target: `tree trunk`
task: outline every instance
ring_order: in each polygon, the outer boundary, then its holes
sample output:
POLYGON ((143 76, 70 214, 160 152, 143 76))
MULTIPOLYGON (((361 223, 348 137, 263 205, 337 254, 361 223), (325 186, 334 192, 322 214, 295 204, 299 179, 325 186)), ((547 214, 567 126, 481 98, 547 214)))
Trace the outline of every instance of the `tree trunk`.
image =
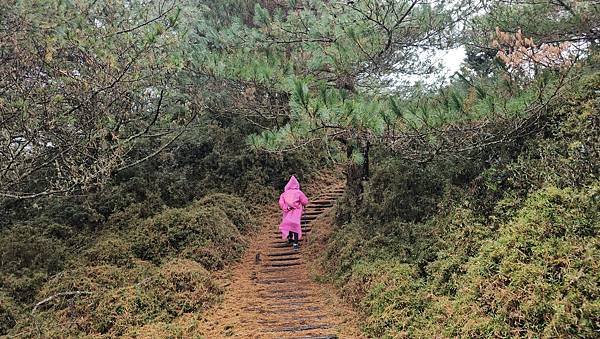
POLYGON ((369 179, 369 154, 370 144, 368 141, 363 144, 362 142, 357 145, 347 144, 347 149, 346 147, 348 161, 346 177, 346 191, 354 198, 359 206, 362 202, 362 195, 364 191, 363 182, 369 179), (362 164, 357 164, 351 161, 353 151, 355 147, 359 147, 359 150, 362 154, 364 160, 362 164))
POLYGON ((363 167, 359 165, 349 162, 347 168, 346 187, 346 191, 351 195, 349 196, 355 197, 359 205, 362 201, 362 194, 364 190, 363 185, 363 167))

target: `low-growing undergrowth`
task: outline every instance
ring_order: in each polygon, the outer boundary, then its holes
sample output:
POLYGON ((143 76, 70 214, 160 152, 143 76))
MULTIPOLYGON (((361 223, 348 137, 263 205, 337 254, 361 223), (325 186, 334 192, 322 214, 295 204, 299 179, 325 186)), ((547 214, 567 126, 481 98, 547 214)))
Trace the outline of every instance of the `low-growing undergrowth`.
POLYGON ((366 315, 365 329, 367 333, 376 337, 432 337, 436 336, 503 337, 522 336, 567 337, 572 336, 593 337, 600 328, 600 279, 598 275, 600 252, 600 185, 578 190, 546 187, 532 193, 513 217, 490 230, 490 226, 463 218, 464 209, 456 209, 451 216, 429 221, 429 225, 442 234, 442 239, 428 241, 430 246, 419 248, 419 244, 376 237, 362 242, 364 235, 359 226, 347 225, 334 232, 325 260, 330 275, 350 301, 354 302, 366 315), (461 220, 462 226, 446 228, 450 220, 461 220))
POLYGON ((50 280, 41 290, 39 295, 58 296, 40 306, 32 316, 30 320, 38 331, 50 337, 67 335, 94 334, 106 334, 113 337, 123 335, 133 328, 156 322, 168 322, 186 313, 200 312, 217 301, 222 291, 216 284, 210 273, 201 265, 194 261, 185 259, 173 259, 158 267, 148 262, 137 261, 129 268, 106 265, 86 267, 68 271, 50 280), (72 291, 71 295, 59 296, 66 291, 72 291))

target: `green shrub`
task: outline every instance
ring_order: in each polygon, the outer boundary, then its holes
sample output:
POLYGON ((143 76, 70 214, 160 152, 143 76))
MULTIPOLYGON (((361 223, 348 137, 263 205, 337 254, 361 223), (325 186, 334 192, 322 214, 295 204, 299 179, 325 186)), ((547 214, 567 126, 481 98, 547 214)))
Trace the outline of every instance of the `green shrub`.
POLYGON ((245 202, 242 198, 232 195, 220 193, 211 194, 201 199, 192 205, 195 207, 215 207, 220 209, 226 214, 228 218, 238 229, 242 233, 246 233, 251 230, 256 228, 256 225, 251 213, 247 207, 245 202))
POLYGON ((116 289, 106 292, 99 301, 93 315, 94 330, 113 335, 122 335, 133 327, 155 322, 168 322, 186 312, 199 312, 215 302, 221 292, 212 280, 208 272, 199 264, 189 260, 176 259, 165 264, 153 275, 134 286, 116 289))
POLYGON ((143 220, 153 216, 163 211, 164 207, 162 203, 155 195, 155 199, 151 199, 143 203, 135 203, 128 206, 121 210, 115 212, 109 216, 103 227, 105 229, 116 231, 128 231, 135 228, 140 227, 140 224, 143 220))
POLYGON ((199 324, 202 320, 202 318, 196 314, 186 314, 183 316, 176 318, 169 322, 154 322, 138 327, 131 328, 125 335, 125 337, 142 338, 152 339, 155 338, 204 338, 199 328, 199 324))
POLYGON ((465 265, 469 259, 477 254, 483 242, 494 238, 494 230, 470 209, 462 207, 452 208, 446 215, 440 215, 428 222, 427 227, 432 227, 431 238, 437 239, 434 246, 417 248, 417 252, 428 254, 427 260, 423 260, 425 274, 432 289, 439 295, 454 296, 457 292, 461 284, 460 279, 465 273, 465 265))
MULTIPOLYGON (((0 233, 0 270, 4 272, 17 272, 22 269, 36 270, 42 269, 51 274, 56 272, 61 269, 65 258, 65 245, 61 240, 41 234, 40 228, 44 226, 37 227, 26 225, 17 225, 0 233)), ((49 229, 52 229, 52 224, 49 229)))
POLYGON ((159 293, 163 295, 166 301, 166 311, 173 316, 179 316, 185 313, 192 312, 198 312, 217 301, 219 295, 223 292, 220 288, 212 279, 208 271, 199 264, 194 261, 185 259, 174 259, 161 267, 159 274, 160 278, 152 285, 159 293))
POLYGON ((195 205, 184 209, 169 209, 158 215, 143 222, 139 228, 133 231, 132 238, 134 253, 143 259, 159 262, 171 256, 179 255, 199 262, 211 269, 222 267, 225 263, 240 256, 244 248, 245 244, 239 231, 220 208, 209 206, 199 206, 195 205))
POLYGON ((579 191, 549 187, 531 195, 515 218, 501 228, 498 240, 485 242, 479 253, 467 266, 468 273, 464 279, 457 306, 481 309, 511 329, 525 336, 541 334, 546 337, 582 336, 591 338, 600 328, 600 303, 597 297, 600 293, 600 278, 597 273, 600 269, 597 259, 600 255, 598 236, 600 232, 600 191, 598 187, 579 191))
POLYGON ((9 293, 16 302, 27 305, 33 302, 35 296, 39 288, 45 283, 49 276, 48 273, 42 270, 37 271, 35 270, 24 269, 16 273, 5 273, 2 275, 0 283, 3 289, 9 293))
POLYGON ((107 265, 85 266, 66 270, 48 280, 39 290, 35 301, 40 301, 50 297, 54 297, 38 307, 34 316, 26 318, 15 328, 22 332, 33 331, 41 331, 43 337, 78 336, 82 333, 92 334, 97 333, 104 329, 108 331, 111 325, 111 321, 106 314, 98 315, 99 306, 110 301, 117 303, 111 296, 120 291, 133 289, 152 278, 156 274, 157 270, 155 266, 145 262, 137 261, 130 268, 107 265), (66 292, 82 292, 81 294, 59 295, 66 292))
POLYGON ((89 248, 83 252, 85 258, 84 262, 95 266, 104 264, 120 266, 125 266, 130 265, 134 257, 132 249, 132 245, 126 235, 119 233, 109 233, 104 235, 89 248))
POLYGON ((418 277, 414 266, 392 260, 376 260, 378 261, 360 262, 353 266, 351 277, 345 287, 347 292, 357 295, 364 295, 360 301, 360 309, 367 314, 365 325, 366 334, 376 337, 387 335, 394 337, 405 332, 409 327, 413 326, 414 318, 422 312, 428 302, 424 291, 420 289, 422 282, 418 277))
POLYGON ((79 230, 90 229, 97 226, 103 219, 102 215, 101 215, 78 199, 68 200, 60 199, 52 200, 48 199, 44 202, 49 206, 45 207, 48 209, 47 214, 52 220, 69 225, 79 230))
POLYGON ((388 221, 396 219, 410 222, 423 220, 433 214, 436 210, 436 206, 445 186, 444 177, 436 172, 434 166, 408 166, 400 159, 391 159, 377 165, 366 189, 366 197, 361 210, 365 219, 369 218, 375 220, 388 221))
POLYGON ((425 165, 399 161, 383 151, 374 162, 372 178, 366 187, 362 207, 347 201, 338 205, 338 224, 330 236, 322 261, 327 275, 344 291, 344 296, 364 312, 366 333, 378 337, 466 337, 581 338, 596 337, 600 330, 600 198, 600 154, 596 147, 600 143, 597 87, 600 82, 600 73, 582 80, 561 104, 540 118, 543 130, 515 143, 505 150, 484 150, 472 160, 457 164, 435 160, 425 165))

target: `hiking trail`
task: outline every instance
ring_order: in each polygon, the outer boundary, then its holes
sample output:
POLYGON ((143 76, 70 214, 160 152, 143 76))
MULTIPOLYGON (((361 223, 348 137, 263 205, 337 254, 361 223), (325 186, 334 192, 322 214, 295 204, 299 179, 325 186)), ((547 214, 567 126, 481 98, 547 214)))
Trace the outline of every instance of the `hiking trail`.
POLYGON ((282 239, 278 227, 281 215, 279 210, 268 213, 261 222, 261 228, 253 238, 242 260, 229 271, 228 281, 223 302, 208 311, 201 327, 206 338, 303 338, 307 339, 362 338, 357 326, 357 317, 353 311, 341 301, 331 286, 314 282, 311 278, 310 267, 307 263, 308 255, 303 252, 306 244, 311 241, 311 231, 315 220, 327 214, 331 209, 336 201, 343 193, 343 185, 332 185, 321 194, 313 198, 306 207, 302 217, 302 225, 303 237, 300 243, 300 251, 294 251, 287 241, 282 239))

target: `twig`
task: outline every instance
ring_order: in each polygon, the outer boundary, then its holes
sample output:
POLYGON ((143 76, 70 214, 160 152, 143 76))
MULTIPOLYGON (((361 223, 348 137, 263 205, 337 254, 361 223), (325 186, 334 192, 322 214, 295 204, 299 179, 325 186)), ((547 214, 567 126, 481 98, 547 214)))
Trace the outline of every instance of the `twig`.
POLYGON ((44 299, 36 304, 35 305, 32 310, 31 314, 34 315, 34 314, 38 308, 39 307, 44 304, 57 298, 57 297, 68 296, 85 295, 89 295, 93 293, 89 291, 69 291, 67 292, 61 292, 53 295, 44 299))
POLYGON ((114 33, 110 35, 109 36, 122 34, 131 32, 154 22, 160 19, 173 10, 175 6, 175 3, 173 2, 170 8, 167 10, 161 13, 156 17, 150 20, 146 21, 131 28, 122 30, 114 33))

